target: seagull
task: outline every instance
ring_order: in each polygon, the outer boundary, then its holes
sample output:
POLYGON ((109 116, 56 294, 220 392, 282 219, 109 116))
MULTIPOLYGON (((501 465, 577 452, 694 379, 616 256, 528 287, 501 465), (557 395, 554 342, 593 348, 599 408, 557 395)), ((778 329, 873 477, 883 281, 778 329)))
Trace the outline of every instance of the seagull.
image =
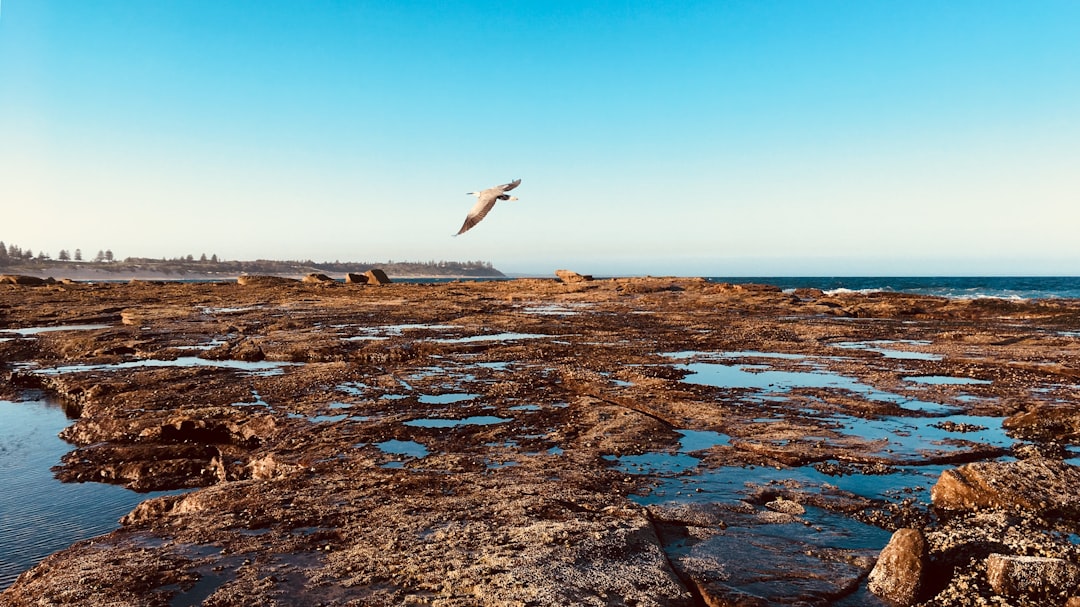
POLYGON ((460 230, 455 236, 464 233, 479 223, 490 211, 498 200, 511 201, 519 199, 504 193, 515 188, 521 183, 521 178, 506 184, 493 187, 477 192, 470 192, 466 194, 477 196, 478 200, 468 214, 460 230))

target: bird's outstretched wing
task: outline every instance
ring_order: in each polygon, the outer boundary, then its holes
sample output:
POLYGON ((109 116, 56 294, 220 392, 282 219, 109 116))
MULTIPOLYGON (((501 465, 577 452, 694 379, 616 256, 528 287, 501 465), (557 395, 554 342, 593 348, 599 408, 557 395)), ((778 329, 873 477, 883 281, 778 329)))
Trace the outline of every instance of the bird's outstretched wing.
POLYGON ((502 185, 497 188, 504 192, 509 191, 517 187, 521 183, 521 179, 517 179, 507 184, 502 185))
POLYGON ((482 195, 477 202, 469 212, 460 230, 456 235, 459 235, 467 231, 479 223, 488 213, 493 207, 498 198, 495 196, 484 196, 482 195))

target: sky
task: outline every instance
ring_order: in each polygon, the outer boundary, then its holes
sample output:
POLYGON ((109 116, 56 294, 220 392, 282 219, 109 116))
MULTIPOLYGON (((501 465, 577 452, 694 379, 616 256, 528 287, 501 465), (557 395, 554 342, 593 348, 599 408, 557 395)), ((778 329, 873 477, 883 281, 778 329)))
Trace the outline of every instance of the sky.
POLYGON ((112 250, 117 258, 216 255, 223 259, 287 259, 323 261, 489 261, 505 273, 549 275, 559 267, 596 275, 808 276, 881 275, 1080 275, 1080 2, 760 0, 596 1, 465 1, 2 0, 0 7, 0 241, 46 252, 112 250), (519 179, 518 201, 500 202, 477 228, 453 238, 475 200, 465 193, 519 179))

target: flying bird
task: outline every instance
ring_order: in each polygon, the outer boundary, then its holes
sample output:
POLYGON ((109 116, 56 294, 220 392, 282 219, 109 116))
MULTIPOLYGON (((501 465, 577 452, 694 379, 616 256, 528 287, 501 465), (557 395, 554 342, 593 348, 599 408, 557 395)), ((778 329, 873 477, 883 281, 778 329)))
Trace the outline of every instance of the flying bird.
POLYGON ((504 193, 515 188, 522 182, 518 179, 506 184, 493 187, 477 192, 470 192, 466 194, 477 196, 478 200, 469 212, 460 230, 455 236, 464 233, 479 223, 490 211, 498 200, 518 200, 518 198, 504 193))

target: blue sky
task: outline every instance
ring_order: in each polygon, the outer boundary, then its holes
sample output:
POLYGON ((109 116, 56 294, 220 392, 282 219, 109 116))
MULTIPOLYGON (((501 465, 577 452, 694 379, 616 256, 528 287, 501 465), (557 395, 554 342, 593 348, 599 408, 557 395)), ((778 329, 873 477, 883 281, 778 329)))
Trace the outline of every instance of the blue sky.
POLYGON ((685 1, 673 2, 309 2, 4 0, 0 6, 0 240, 50 252, 111 248, 118 257, 216 254, 225 259, 402 260, 487 260, 506 272, 546 274, 563 267, 594 274, 787 275, 987 274, 1080 274, 1080 2, 685 1), (474 199, 464 193, 516 179, 523 179, 516 202, 502 202, 473 231, 452 239, 474 199))

